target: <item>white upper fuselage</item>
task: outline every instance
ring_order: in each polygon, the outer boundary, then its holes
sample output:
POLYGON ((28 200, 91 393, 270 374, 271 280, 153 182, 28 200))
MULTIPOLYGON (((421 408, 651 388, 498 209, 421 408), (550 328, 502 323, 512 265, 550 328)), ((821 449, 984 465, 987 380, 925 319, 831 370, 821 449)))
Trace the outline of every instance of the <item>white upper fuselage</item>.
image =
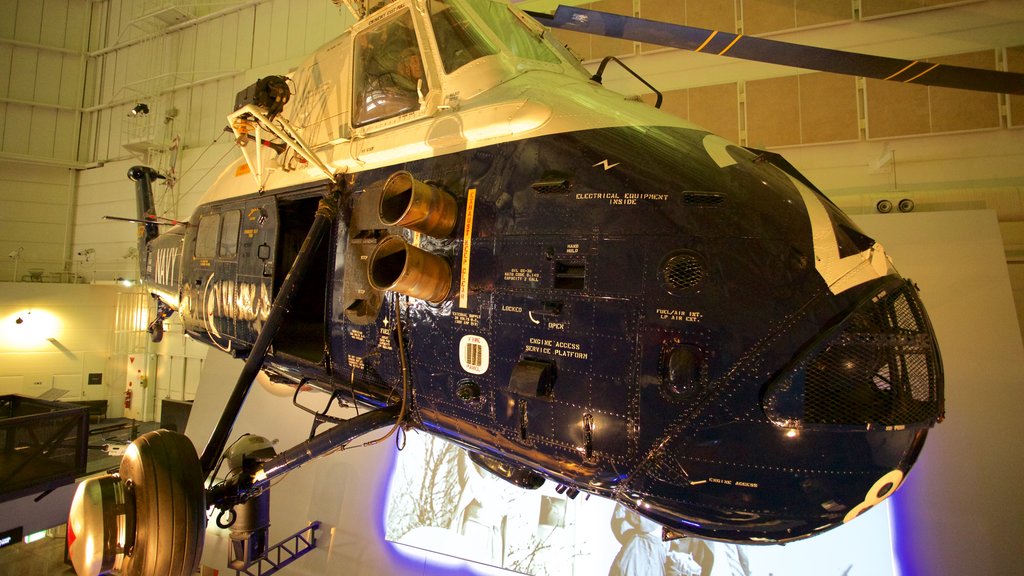
MULTIPOLYGON (((365 18, 321 48, 289 76, 294 92, 283 114, 322 161, 336 174, 352 173, 519 139, 586 129, 632 125, 695 126, 643 103, 629 100, 591 80, 587 72, 532 19, 509 6, 489 0, 397 0, 365 18), (413 24, 423 72, 417 109, 357 125, 361 101, 357 96, 362 74, 360 42, 379 29, 399 20, 413 24), (435 24, 444 12, 456 13, 460 24, 471 29, 492 53, 481 55, 446 73, 451 66, 442 55, 435 24), (541 54, 544 60, 521 55, 530 52, 541 54)), ((283 156, 250 140, 246 145, 249 155, 262 154, 260 173, 241 159, 227 168, 202 200, 202 204, 263 190, 279 189, 327 178, 321 170, 286 152, 283 156)))

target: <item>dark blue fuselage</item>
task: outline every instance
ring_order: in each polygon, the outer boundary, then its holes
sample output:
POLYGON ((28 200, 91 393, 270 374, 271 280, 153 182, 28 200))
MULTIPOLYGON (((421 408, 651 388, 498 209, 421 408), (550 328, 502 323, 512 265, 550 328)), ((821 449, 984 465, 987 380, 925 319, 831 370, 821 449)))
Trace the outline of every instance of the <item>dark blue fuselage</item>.
MULTIPOLYGON (((788 541, 838 525, 894 491, 920 450, 927 428, 941 416, 941 367, 931 331, 914 289, 892 272, 835 293, 817 269, 811 217, 798 175, 769 155, 727 144, 704 132, 679 128, 625 127, 568 133, 517 141, 350 175, 343 208, 315 270, 267 364, 270 371, 293 382, 306 381, 330 391, 340 390, 378 406, 396 401, 403 388, 395 325, 403 327, 412 393, 410 423, 504 462, 533 469, 549 479, 620 501, 670 528, 706 537, 745 542, 788 541), (366 282, 366 258, 391 234, 445 259, 452 271, 450 295, 438 304, 376 290, 366 282), (395 170, 404 170, 454 196, 459 209, 455 231, 440 240, 382 223, 377 213, 382 186, 395 170), (401 318, 394 315, 394 298, 401 298, 401 318)), ((184 237, 182 315, 191 336, 243 354, 254 339, 266 306, 288 264, 320 186, 233 199, 199 209, 196 218, 238 210, 243 216, 236 258, 195 256, 199 227, 195 221, 184 237)), ((873 246, 837 208, 813 191, 825 212, 840 256, 857 255, 873 246)))

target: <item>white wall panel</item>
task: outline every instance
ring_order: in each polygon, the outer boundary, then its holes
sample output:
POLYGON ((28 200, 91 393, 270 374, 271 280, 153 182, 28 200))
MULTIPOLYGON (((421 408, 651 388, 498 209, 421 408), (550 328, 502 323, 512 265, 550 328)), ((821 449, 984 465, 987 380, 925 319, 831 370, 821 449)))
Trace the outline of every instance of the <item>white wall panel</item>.
POLYGON ((252 9, 248 9, 237 13, 237 16, 234 54, 235 58, 231 68, 237 70, 245 70, 251 67, 254 44, 254 34, 255 16, 256 10, 252 9))
POLYGON ((0 98, 5 98, 9 96, 9 91, 11 78, 13 51, 13 47, 6 44, 0 44, 0 98))
POLYGON ((56 110, 40 108, 33 108, 31 127, 28 137, 29 143, 28 152, 31 156, 42 158, 52 157, 55 140, 57 114, 56 110))
POLYGON ((63 56, 58 52, 39 51, 34 74, 34 82, 33 101, 48 104, 57 104, 59 100, 61 76, 62 72, 63 56))
POLYGON ((0 37, 5 38, 12 38, 14 35, 16 20, 15 16, 18 8, 18 0, 0 0, 0 13, 4 14, 5 18, 0 18, 0 37))
POLYGON ((270 53, 268 61, 272 62, 287 58, 287 44, 289 33, 288 27, 290 10, 290 3, 277 1, 272 3, 271 19, 269 23, 269 36, 265 39, 270 49, 270 53))
POLYGON ((274 4, 267 3, 256 6, 254 18, 254 39, 252 49, 251 68, 260 68, 268 64, 271 59, 271 39, 273 35, 272 30, 273 15, 275 10, 274 4))
POLYGON ((68 0, 43 0, 37 3, 42 5, 40 33, 39 43, 47 46, 66 47, 67 28, 68 22, 68 0))
POLYGON ((81 96, 84 79, 83 69, 84 63, 81 57, 77 55, 66 54, 62 55, 58 103, 62 106, 78 108, 82 105, 81 96))
POLYGON ((86 39, 85 32, 90 16, 90 10, 92 3, 83 2, 72 0, 65 0, 63 9, 67 16, 67 24, 65 27, 65 33, 63 47, 74 50, 81 50, 86 39))
POLYGON ((14 38, 20 41, 39 44, 43 13, 43 3, 36 1, 34 2, 18 2, 15 19, 16 20, 14 38))
POLYGON ((221 18, 222 24, 219 28, 217 34, 220 45, 217 55, 218 57, 216 69, 219 71, 233 71, 238 69, 235 64, 236 58, 239 18, 238 12, 221 18))
POLYGON ((38 54, 37 50, 21 47, 14 47, 11 68, 10 98, 23 101, 30 101, 34 98, 35 80, 34 82, 38 60, 38 54))
POLYGON ((191 75, 196 68, 196 64, 195 59, 197 42, 196 27, 190 27, 174 35, 176 51, 176 63, 175 72, 184 77, 191 75))
POLYGON ((306 27, 307 23, 306 18, 309 2, 308 0, 298 0, 289 3, 288 19, 281 23, 286 26, 287 33, 287 37, 285 45, 285 55, 287 59, 300 58, 307 54, 306 41, 306 27))
POLYGON ((28 134, 31 128, 31 109, 24 106, 10 104, 7 108, 6 122, 4 132, 2 149, 8 152, 12 152, 16 154, 28 154, 28 134))
MULTIPOLYGON (((311 53, 324 43, 325 35, 327 27, 326 14, 329 11, 337 11, 337 8, 332 4, 324 2, 320 3, 314 2, 308 6, 305 24, 303 28, 303 33, 306 40, 304 52, 301 56, 311 53)), ((337 34, 331 34, 332 37, 337 34)))
POLYGON ((215 73, 220 71, 220 53, 222 42, 221 26, 225 23, 223 18, 218 20, 205 22, 199 25, 197 29, 195 66, 196 72, 215 73))
POLYGON ((76 137, 77 135, 76 124, 79 120, 79 114, 76 112, 62 110, 57 112, 57 119, 52 152, 54 159, 71 159, 75 158, 76 152, 76 137))

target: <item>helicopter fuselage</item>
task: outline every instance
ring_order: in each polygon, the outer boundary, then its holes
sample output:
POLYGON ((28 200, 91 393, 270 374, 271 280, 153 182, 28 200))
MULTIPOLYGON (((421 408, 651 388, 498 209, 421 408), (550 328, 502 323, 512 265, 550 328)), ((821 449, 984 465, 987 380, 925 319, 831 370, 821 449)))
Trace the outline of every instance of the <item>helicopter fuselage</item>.
MULTIPOLYGON (((392 404, 405 392, 412 408, 407 423, 493 459, 579 490, 615 499, 672 529, 711 538, 743 542, 788 542, 841 524, 893 493, 918 455, 928 427, 942 415, 941 367, 930 326, 913 286, 898 276, 881 248, 790 166, 773 154, 743 148, 644 104, 624 99, 564 66, 518 64, 486 55, 447 76, 428 57, 443 48, 419 40, 434 88, 419 94, 419 108, 374 124, 356 126, 345 54, 362 34, 416 3, 399 1, 324 48, 294 75, 296 123, 346 185, 340 209, 264 366, 276 381, 312 385, 376 407, 392 404)), ((258 138, 240 144, 265 162, 239 162, 227 169, 188 223, 147 243, 146 286, 179 313, 189 336, 241 357, 252 346, 329 180, 300 159, 261 145, 258 138)))

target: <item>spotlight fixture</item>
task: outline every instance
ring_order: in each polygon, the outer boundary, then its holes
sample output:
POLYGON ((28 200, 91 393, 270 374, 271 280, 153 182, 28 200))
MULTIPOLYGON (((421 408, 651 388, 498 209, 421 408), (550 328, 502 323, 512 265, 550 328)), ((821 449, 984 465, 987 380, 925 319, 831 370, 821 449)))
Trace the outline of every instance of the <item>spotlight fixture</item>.
POLYGON ((893 204, 890 200, 884 199, 877 202, 876 209, 879 213, 886 214, 891 212, 893 208, 893 204))
POLYGON ((138 103, 128 112, 128 116, 132 117, 149 114, 150 110, 147 104, 143 103, 138 103))
POLYGON ((17 325, 20 325, 24 323, 24 320, 20 315, 15 321, 17 325))

